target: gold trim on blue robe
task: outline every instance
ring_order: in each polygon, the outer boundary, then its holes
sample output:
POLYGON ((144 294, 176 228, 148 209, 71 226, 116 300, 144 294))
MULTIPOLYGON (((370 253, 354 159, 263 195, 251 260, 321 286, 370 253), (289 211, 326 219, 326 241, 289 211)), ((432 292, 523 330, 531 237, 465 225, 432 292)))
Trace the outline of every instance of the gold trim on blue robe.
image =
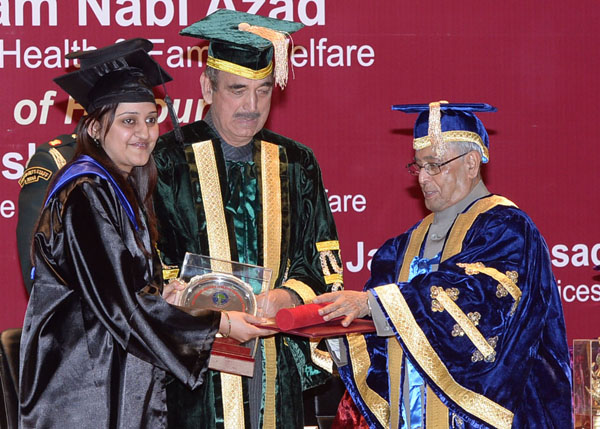
MULTIPOLYGON (((466 428, 509 427, 528 427, 537 424, 541 427, 570 427, 571 421, 570 383, 571 378, 563 315, 558 291, 552 272, 547 246, 532 221, 506 198, 492 195, 476 201, 457 218, 446 240, 438 270, 415 276, 409 283, 401 273, 408 271, 407 264, 420 254, 431 218, 427 219, 404 234, 388 241, 379 249, 372 262, 372 275, 366 286, 377 299, 405 354, 446 409, 437 412, 444 422, 461 420, 466 428), (491 272, 465 273, 465 267, 477 262, 502 274, 515 272, 521 294, 519 304, 513 311, 514 301, 497 297, 498 276, 490 276, 491 272), (457 324, 456 316, 463 320, 463 326, 468 327, 467 321, 477 320, 476 329, 494 350, 494 359, 478 358, 478 349, 468 335, 453 335, 457 324), (454 315, 435 305, 431 292, 433 286, 457 290, 449 294, 461 315, 454 315), (553 379, 551 385, 540 381, 553 379), (481 317, 468 316, 477 312, 481 317)), ((371 366, 368 370, 367 386, 385 398, 389 398, 388 367, 376 365, 387 361, 378 357, 385 354, 385 340, 370 334, 365 336, 371 366)), ((356 404, 372 427, 385 427, 365 403, 351 376, 356 361, 339 370, 356 404)), ((432 425, 432 417, 428 410, 427 417, 432 425)))

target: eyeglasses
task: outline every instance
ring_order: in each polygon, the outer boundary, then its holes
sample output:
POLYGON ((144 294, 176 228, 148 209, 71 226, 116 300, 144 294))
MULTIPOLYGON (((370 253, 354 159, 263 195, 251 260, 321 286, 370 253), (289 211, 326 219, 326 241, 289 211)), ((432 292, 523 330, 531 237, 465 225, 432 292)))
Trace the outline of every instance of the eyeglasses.
POLYGON ((437 174, 441 173, 441 167, 451 162, 464 156, 470 152, 466 152, 451 159, 442 163, 427 163, 422 166, 415 162, 410 163, 406 167, 409 173, 414 176, 419 176, 421 169, 424 169, 428 175, 433 176, 437 175, 437 174))

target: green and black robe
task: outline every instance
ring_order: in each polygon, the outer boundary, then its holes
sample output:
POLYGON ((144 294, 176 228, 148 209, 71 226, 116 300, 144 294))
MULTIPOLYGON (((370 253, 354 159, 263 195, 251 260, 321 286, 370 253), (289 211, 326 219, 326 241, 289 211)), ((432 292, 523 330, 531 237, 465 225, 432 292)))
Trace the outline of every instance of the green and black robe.
MULTIPOLYGON (((342 280, 337 233, 316 159, 310 149, 294 141, 264 129, 253 138, 251 162, 225 160, 219 138, 206 122, 200 121, 183 128, 185 144, 178 143, 171 132, 160 138, 154 153, 159 175, 155 204, 160 233, 159 248, 165 264, 180 266, 187 252, 264 266, 273 269, 271 287, 292 289, 306 304, 316 295, 341 287, 342 280)), ((262 373, 262 398, 252 398, 260 404, 260 428, 303 427, 301 392, 324 382, 331 367, 329 357, 316 349, 316 344, 299 338, 279 335, 261 341, 262 373)), ((178 409, 169 412, 172 425, 209 428, 231 428, 250 427, 248 382, 248 378, 210 371, 203 387, 193 392, 182 387, 169 389, 169 405, 176 404, 178 409)))

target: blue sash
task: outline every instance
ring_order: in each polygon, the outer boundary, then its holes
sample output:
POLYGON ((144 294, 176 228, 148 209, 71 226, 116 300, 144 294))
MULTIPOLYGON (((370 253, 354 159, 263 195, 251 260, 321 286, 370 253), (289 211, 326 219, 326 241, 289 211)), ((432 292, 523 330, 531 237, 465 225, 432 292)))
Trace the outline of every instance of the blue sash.
MULTIPOLYGON (((130 204, 125 195, 109 172, 104 167, 91 157, 86 155, 82 155, 68 167, 51 189, 45 202, 44 207, 47 205, 49 200, 66 185, 73 180, 82 176, 96 175, 108 181, 114 189, 123 208, 137 231, 138 227, 133 209, 130 204)), ((33 266, 30 275, 33 281, 35 272, 35 266, 33 266)))
POLYGON ((109 172, 100 164, 90 156, 82 155, 72 164, 66 170, 55 184, 49 193, 44 206, 45 207, 50 199, 67 184, 73 180, 81 176, 92 175, 98 176, 106 180, 111 184, 117 195, 122 206, 125 210, 137 232, 138 228, 134 211, 125 195, 109 172))

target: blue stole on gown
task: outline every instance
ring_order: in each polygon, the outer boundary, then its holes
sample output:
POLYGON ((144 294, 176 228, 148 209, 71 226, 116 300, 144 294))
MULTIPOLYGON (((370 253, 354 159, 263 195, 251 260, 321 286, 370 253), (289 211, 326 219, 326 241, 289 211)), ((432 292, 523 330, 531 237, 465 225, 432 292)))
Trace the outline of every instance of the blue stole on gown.
MULTIPOLYGON (((424 420, 426 400, 425 393, 425 382, 421 376, 409 360, 403 355, 403 367, 408 378, 409 410, 407 410, 406 401, 402 401, 402 418, 403 420, 402 429, 419 429, 424 427, 424 420)), ((432 271, 432 266, 440 263, 440 253, 439 253, 431 259, 416 257, 411 261, 408 281, 419 275, 426 274, 432 271)))
MULTIPOLYGON (((114 189, 117 196, 128 217, 131 221, 136 231, 139 229, 133 209, 130 204, 125 195, 112 176, 98 161, 87 155, 82 155, 70 165, 53 185, 49 192, 43 207, 45 208, 52 197, 62 189, 67 184, 79 177, 93 175, 98 176, 108 181, 114 189)), ((33 266, 30 275, 33 281, 35 272, 35 266, 33 266)))
POLYGON ((49 200, 68 183, 81 176, 92 175, 98 176, 106 180, 110 183, 118 197, 120 202, 136 230, 138 229, 135 215, 131 206, 125 195, 112 176, 98 161, 87 155, 82 155, 70 165, 54 184, 49 193, 45 202, 44 207, 47 205, 49 200))

